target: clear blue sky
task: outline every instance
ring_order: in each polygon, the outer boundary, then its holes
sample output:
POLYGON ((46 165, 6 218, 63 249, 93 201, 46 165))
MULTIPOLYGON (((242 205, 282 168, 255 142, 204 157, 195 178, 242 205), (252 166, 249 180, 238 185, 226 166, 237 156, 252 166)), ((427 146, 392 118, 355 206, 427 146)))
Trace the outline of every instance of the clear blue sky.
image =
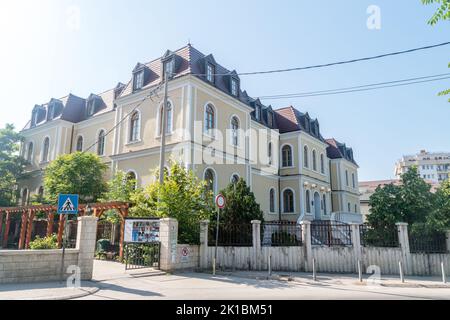
MULTIPOLYGON (((423 6, 420 0, 276 1, 203 1, 83 0, 79 1, 57 0, 5 0, 0 2, 0 126, 13 122, 19 129, 25 125, 35 104, 48 102, 51 97, 61 97, 70 93, 86 97, 92 92, 101 92, 112 87, 119 81, 128 81, 135 63, 149 61, 163 54, 166 49, 178 49, 189 41, 203 53, 213 53, 217 61, 229 68, 242 72, 309 65, 396 51, 450 40, 450 25, 447 21, 431 28, 426 22, 436 8, 423 6), (374 4, 381 8, 381 30, 369 30, 366 25, 368 6, 374 4), (78 9, 80 14, 79 26, 74 18, 78 9)), ((439 90, 450 87, 449 80, 440 82, 361 93, 270 101, 275 108, 291 104, 319 119, 323 135, 345 142, 355 150, 355 156, 360 166, 360 180, 386 179, 392 177, 395 161, 404 154, 414 153, 422 149, 433 151, 450 151, 450 136, 449 132, 450 106, 446 99, 436 95, 439 90)), ((241 86, 254 96, 259 96, 321 90, 449 72, 450 46, 438 49, 375 61, 324 69, 261 76, 243 77, 241 86)))

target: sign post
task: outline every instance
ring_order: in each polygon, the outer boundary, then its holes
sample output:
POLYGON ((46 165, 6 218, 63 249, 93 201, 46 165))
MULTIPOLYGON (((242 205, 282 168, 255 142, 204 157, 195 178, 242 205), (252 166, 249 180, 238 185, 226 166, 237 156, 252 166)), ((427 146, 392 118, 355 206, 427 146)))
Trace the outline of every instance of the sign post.
POLYGON ((68 225, 69 215, 77 215, 79 210, 79 195, 59 194, 58 199, 58 208, 57 213, 61 215, 65 215, 64 218, 64 235, 62 245, 62 258, 60 275, 62 280, 63 278, 64 271, 65 251, 68 239, 68 232, 67 227, 68 225))
POLYGON ((216 273, 216 265, 218 249, 219 228, 220 220, 220 210, 226 207, 226 200, 224 196, 220 194, 216 196, 215 201, 217 208, 217 214, 216 231, 216 235, 215 252, 213 262, 213 275, 217 274, 216 273))

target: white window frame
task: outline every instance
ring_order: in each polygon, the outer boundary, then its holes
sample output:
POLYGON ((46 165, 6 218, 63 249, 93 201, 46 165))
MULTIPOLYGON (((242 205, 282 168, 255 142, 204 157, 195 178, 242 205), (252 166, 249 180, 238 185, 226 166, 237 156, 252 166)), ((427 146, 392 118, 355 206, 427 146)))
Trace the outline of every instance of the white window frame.
POLYGON ((285 215, 292 215, 296 214, 296 197, 295 192, 292 188, 288 187, 287 187, 283 189, 281 195, 282 204, 281 213, 285 215), (293 212, 285 212, 284 193, 289 190, 292 192, 293 196, 293 212))
POLYGON ((102 128, 97 131, 96 138, 97 143, 96 154, 100 157, 104 157, 106 153, 106 132, 108 132, 104 129, 102 128), (100 134, 103 130, 104 133, 103 138, 104 143, 103 144, 103 153, 101 154, 99 154, 99 150, 100 140, 100 134))
POLYGON ((45 136, 41 146, 41 153, 40 162, 43 163, 48 163, 50 160, 50 153, 51 141, 49 136, 45 136), (47 159, 44 159, 45 143, 45 142, 48 138, 48 148, 46 156, 47 159))
POLYGON ((134 74, 133 83, 133 89, 134 91, 142 89, 144 86, 145 70, 140 70, 134 74))
MULTIPOLYGON (((175 107, 172 100, 168 99, 167 101, 170 105, 171 107, 171 111, 170 116, 169 118, 166 114, 166 122, 167 120, 166 128, 166 136, 171 136, 174 132, 174 111, 175 107), (167 125, 170 124, 170 129, 167 125)), ((161 129, 162 119, 162 109, 164 102, 161 102, 158 109, 157 118, 158 123, 157 124, 157 129, 156 136, 157 138, 161 138, 162 128, 161 129)))
POLYGON ((81 137, 82 140, 82 147, 80 151, 81 153, 84 149, 85 139, 83 135, 81 134, 79 134, 76 139, 75 142, 75 151, 79 151, 78 148, 78 142, 81 137))
POLYGON ((230 125, 229 123, 230 129, 230 138, 231 142, 230 145, 234 147, 240 147, 241 145, 241 121, 239 117, 235 114, 233 114, 230 118, 230 125), (236 119, 238 124, 238 128, 236 134, 237 143, 235 145, 234 137, 235 139, 235 134, 233 128, 233 119, 236 119))
POLYGON ((203 126, 203 135, 204 135, 212 139, 216 138, 215 137, 215 130, 217 130, 218 120, 218 115, 216 106, 211 102, 209 101, 204 105, 202 118, 203 126), (213 116, 213 123, 214 127, 211 129, 207 129, 206 112, 208 106, 212 106, 211 107, 214 113, 213 116))
POLYGON ((128 123, 128 144, 136 143, 141 141, 141 133, 142 115, 140 111, 141 110, 136 110, 130 115, 128 123), (136 139, 133 139, 133 119, 132 119, 135 114, 138 114, 137 128, 136 139))
POLYGON ((285 143, 281 146, 280 150, 281 162, 281 168, 284 169, 295 168, 294 147, 289 143, 285 143), (284 166, 283 159, 283 149, 285 146, 289 146, 291 150, 292 165, 290 166, 284 166))

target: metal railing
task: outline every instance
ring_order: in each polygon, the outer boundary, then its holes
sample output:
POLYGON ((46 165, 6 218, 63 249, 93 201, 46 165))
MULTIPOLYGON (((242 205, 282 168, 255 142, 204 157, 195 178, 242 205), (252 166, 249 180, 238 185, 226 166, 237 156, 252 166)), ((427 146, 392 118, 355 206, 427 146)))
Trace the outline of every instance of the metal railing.
POLYGON ((261 242, 262 246, 302 246, 302 229, 301 225, 295 222, 283 221, 276 221, 274 222, 266 222, 261 225, 261 236, 262 240, 261 242))
POLYGON ((311 240, 313 245, 340 246, 352 246, 352 231, 350 225, 338 222, 330 221, 314 221, 311 225, 311 240))
MULTIPOLYGON (((249 224, 220 224, 219 227, 218 246, 252 246, 253 239, 252 224, 248 223, 249 224)), ((215 246, 216 242, 216 225, 210 225, 208 239, 208 246, 215 246)))
POLYGON ((429 233, 411 233, 410 231, 409 237, 410 253, 447 253, 446 234, 441 232, 429 233))
POLYGON ((360 242, 362 246, 367 247, 399 247, 398 230, 395 228, 391 230, 388 229, 384 230, 377 230, 372 228, 367 224, 361 224, 360 227, 360 242))

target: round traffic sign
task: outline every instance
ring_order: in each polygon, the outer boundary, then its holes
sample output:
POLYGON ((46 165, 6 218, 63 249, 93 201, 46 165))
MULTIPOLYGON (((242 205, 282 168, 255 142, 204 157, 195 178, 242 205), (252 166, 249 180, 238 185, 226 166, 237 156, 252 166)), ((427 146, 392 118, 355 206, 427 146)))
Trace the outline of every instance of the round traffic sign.
POLYGON ((223 209, 224 208, 226 204, 226 200, 224 196, 221 194, 220 194, 216 196, 215 202, 217 206, 219 209, 223 209))

